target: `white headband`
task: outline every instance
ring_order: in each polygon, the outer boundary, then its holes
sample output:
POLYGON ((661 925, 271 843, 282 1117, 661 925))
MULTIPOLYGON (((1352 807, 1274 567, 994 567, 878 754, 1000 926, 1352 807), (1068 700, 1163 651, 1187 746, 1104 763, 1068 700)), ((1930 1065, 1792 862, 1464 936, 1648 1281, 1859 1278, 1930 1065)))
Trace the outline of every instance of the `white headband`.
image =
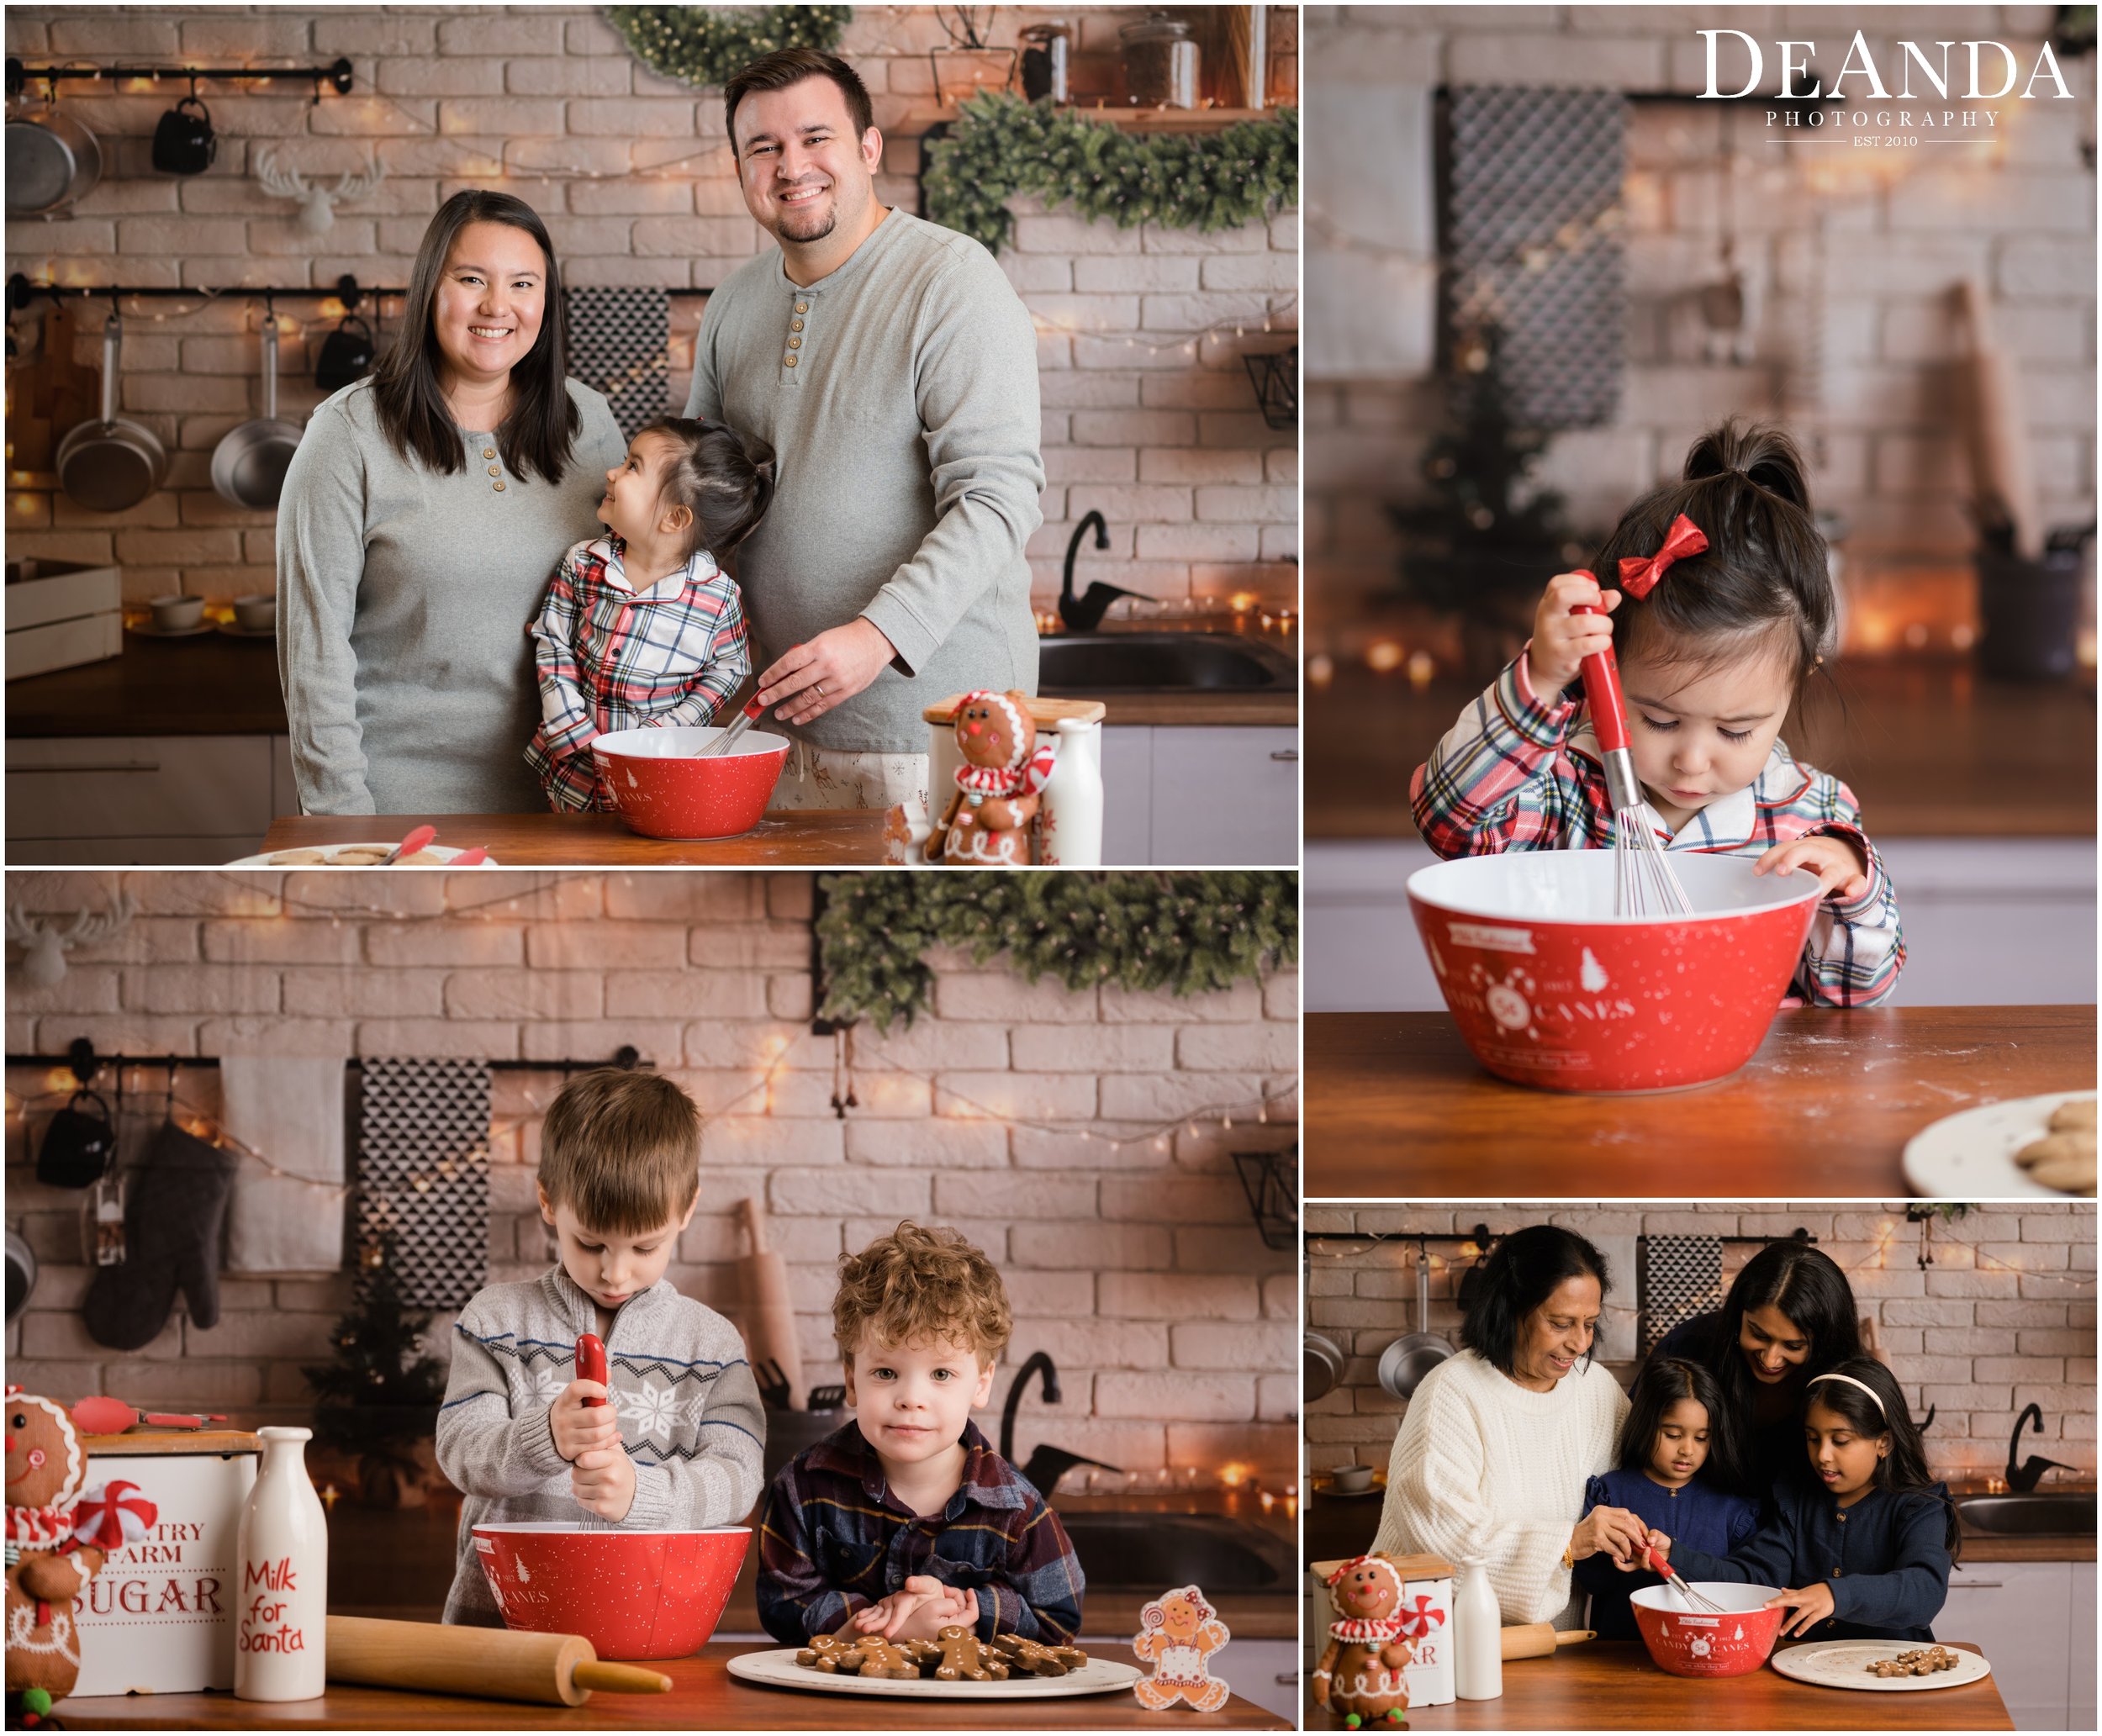
POLYGON ((1806 1385, 1814 1385, 1819 1381, 1827 1380, 1842 1381, 1867 1394, 1874 1401, 1885 1420, 1888 1421, 1888 1412, 1883 1401, 1872 1388, 1856 1378, 1842 1374, 1828 1372, 1813 1377, 1806 1385))

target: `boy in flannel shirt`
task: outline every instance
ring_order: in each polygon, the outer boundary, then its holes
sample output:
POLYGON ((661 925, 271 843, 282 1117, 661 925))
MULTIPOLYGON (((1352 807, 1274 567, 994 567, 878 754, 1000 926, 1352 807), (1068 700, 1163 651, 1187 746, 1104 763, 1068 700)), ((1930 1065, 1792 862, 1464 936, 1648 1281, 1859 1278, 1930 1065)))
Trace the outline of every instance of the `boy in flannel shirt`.
POLYGON ((665 417, 639 431, 608 478, 599 512, 608 535, 577 544, 561 559, 531 634, 534 641, 542 718, 526 754, 556 810, 610 809, 589 744, 597 735, 638 727, 705 726, 714 720, 750 672, 750 654, 738 588, 718 564, 761 520, 774 492, 774 456, 765 443, 717 422, 665 417))
POLYGON ((603 1069, 573 1079, 549 1108, 543 1124, 537 1196, 561 1255, 553 1269, 530 1282, 490 1285, 468 1301, 457 1323, 448 1386, 436 1430, 438 1464, 463 1495, 455 1578, 442 1617, 448 1623, 501 1627, 500 1611, 478 1559, 474 1525, 554 1520, 652 1529, 698 1529, 735 1524, 750 1512, 762 1486, 763 1423, 759 1397, 738 1333, 721 1316, 679 1293, 663 1275, 698 1200, 700 1113, 684 1091, 660 1074, 603 1069), (608 1382, 573 1379, 576 1340, 593 1332, 606 1347, 608 1382))
POLYGON ((1694 443, 1680 482, 1656 488, 1629 509, 1600 553, 1596 567, 1618 587, 1603 590, 1592 572, 1562 573, 1548 582, 1526 649, 1462 715, 1411 781, 1412 810, 1424 840, 1443 857, 1545 848, 1612 847, 1614 819, 1597 737, 1577 685, 1582 660, 1615 646, 1646 820, 1665 850, 1755 857, 1755 874, 1814 873, 1824 891, 1789 995, 1813 1005, 1872 1007, 1892 995, 1905 954, 1894 890, 1849 788, 1793 757, 1777 731, 1809 677, 1823 670, 1837 614, 1825 544, 1814 523, 1797 449, 1779 430, 1727 423, 1694 443))
POLYGON ((983 1641, 1009 1633, 1050 1644, 1071 1644, 1080 1627, 1084 1577, 1063 1528, 1038 1491, 992 1449, 968 1414, 989 1401, 996 1362, 1011 1335, 1011 1315, 1001 1279, 983 1253, 953 1231, 906 1224, 842 1261, 833 1318, 854 1420, 787 1464, 768 1490, 759 1522, 758 1611, 769 1633, 788 1645, 842 1630, 898 1639, 934 1638, 943 1626, 965 1626, 983 1641))

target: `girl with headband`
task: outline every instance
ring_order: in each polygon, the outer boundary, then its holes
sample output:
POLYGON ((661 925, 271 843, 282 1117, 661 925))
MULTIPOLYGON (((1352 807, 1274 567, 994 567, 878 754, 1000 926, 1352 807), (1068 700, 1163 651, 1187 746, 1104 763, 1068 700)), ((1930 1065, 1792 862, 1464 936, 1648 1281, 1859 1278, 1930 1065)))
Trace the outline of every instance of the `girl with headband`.
POLYGON ((1881 1004, 1893 992, 1904 954, 1893 889, 1846 785, 1797 759, 1778 736, 1783 720, 1834 646, 1837 610, 1825 542, 1815 527, 1798 450, 1783 432, 1730 421, 1695 441, 1678 482, 1655 489, 1628 509, 1598 556, 1595 570, 1558 574, 1547 583, 1527 646, 1460 717, 1411 780, 1412 810, 1423 837, 1444 858, 1513 850, 1611 847, 1614 819, 1598 741, 1576 683, 1582 659, 1615 646, 1648 820, 1666 849, 1752 857, 1759 874, 1814 873, 1825 892, 1790 993, 1805 1003, 1856 1008, 1881 1004))
POLYGON ((1949 1575, 1958 1549, 1958 1519, 1946 1486, 1929 1472, 1920 1434, 1895 1379, 1882 1364, 1866 1357, 1848 1360, 1809 1380, 1803 1417, 1804 1438, 1814 1480, 1808 1486, 1786 1483, 1775 1491, 1775 1517, 1748 1543, 1722 1557, 1672 1548, 1670 1538, 1652 1531, 1650 1545, 1687 1580, 1789 1586, 1766 1605, 1788 1608, 1779 1637, 1933 1641, 1930 1623, 1946 1600, 1949 1575))

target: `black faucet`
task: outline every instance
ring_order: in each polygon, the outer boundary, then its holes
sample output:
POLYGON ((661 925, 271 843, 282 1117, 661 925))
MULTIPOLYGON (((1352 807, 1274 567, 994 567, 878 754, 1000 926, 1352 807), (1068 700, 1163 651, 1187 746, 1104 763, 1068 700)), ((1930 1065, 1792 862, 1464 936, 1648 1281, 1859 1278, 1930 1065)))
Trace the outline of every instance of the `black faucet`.
POLYGON ((2016 1460, 2020 1440, 2025 1427, 2033 1422, 2038 1434, 2043 1433, 2043 1418, 2039 1404, 2032 1401, 2018 1416, 2010 1442, 2009 1459, 2004 1475, 2010 1490, 2025 1494, 2034 1491, 2046 1471, 2053 1468, 2073 1470, 2073 1466, 2032 1454, 2018 1469, 2016 1460))
POLYGON ((1091 584, 1084 596, 1076 597, 1074 589, 1074 567, 1080 546, 1091 526, 1095 530, 1095 546, 1099 551, 1109 548, 1106 521, 1101 511, 1089 511, 1074 530, 1064 558, 1063 583, 1058 607, 1061 621, 1070 632, 1092 631, 1099 625, 1110 604, 1118 597, 1136 597, 1138 594, 1099 581, 1091 584))
MULTIPOLYGON (((1054 1363, 1047 1353, 1038 1350, 1024 1361, 1011 1384, 1002 1411, 1000 1437, 1000 1456, 1012 1464, 1016 1417, 1031 1376, 1041 1374, 1044 1401, 1056 1405, 1062 1398, 1054 1363)), ((1094 1464, 1106 1470, 1118 1470, 1103 1462, 1044 1444, 1037 1446, 1021 1474, 1048 1500, 1064 1471, 1080 1464, 1094 1464)))

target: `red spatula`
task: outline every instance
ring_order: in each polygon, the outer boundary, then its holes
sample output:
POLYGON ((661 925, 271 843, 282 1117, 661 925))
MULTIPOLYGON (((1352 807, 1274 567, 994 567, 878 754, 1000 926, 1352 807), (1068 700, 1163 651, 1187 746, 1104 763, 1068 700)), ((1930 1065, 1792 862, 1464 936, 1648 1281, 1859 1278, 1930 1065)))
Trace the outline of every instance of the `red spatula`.
POLYGON ((182 1428, 202 1428, 209 1423, 225 1422, 224 1415, 144 1413, 115 1398, 98 1396, 79 1400, 70 1410, 74 1422, 82 1432, 92 1434, 116 1434, 124 1433, 142 1422, 152 1426, 182 1428))
POLYGON ((404 857, 413 856, 430 844, 437 836, 435 826, 425 825, 413 829, 381 862, 380 866, 392 865, 404 857))

